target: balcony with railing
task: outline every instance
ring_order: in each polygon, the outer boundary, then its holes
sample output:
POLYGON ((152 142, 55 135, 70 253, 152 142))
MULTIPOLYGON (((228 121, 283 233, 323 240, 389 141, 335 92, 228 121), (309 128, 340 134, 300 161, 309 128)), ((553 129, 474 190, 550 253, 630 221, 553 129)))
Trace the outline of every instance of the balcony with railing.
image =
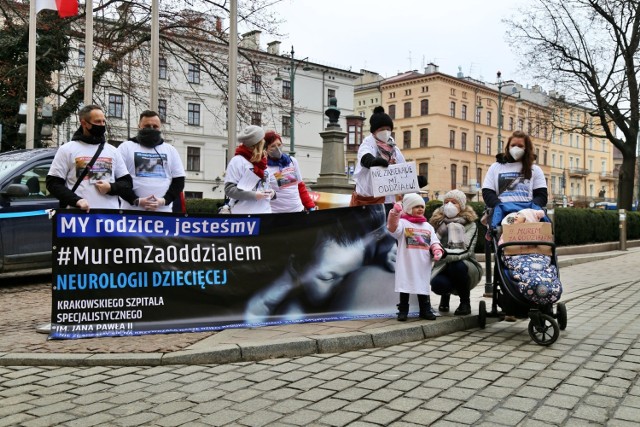
POLYGON ((580 168, 571 168, 567 170, 570 177, 582 177, 586 176, 590 174, 590 172, 588 169, 580 168))
POLYGON ((598 175, 601 182, 602 181, 617 181, 618 179, 618 173, 602 172, 598 175))

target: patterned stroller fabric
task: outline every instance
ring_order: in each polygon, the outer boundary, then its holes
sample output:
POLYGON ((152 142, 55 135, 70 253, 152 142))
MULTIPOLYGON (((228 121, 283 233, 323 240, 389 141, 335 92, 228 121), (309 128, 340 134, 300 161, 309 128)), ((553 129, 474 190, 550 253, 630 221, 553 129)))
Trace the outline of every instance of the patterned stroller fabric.
POLYGON ((505 265, 509 271, 509 275, 521 294, 528 300, 536 304, 543 305, 552 304, 558 302, 562 293, 562 286, 558 276, 558 272, 556 266, 551 264, 551 257, 540 254, 523 254, 523 255, 504 256, 505 265))

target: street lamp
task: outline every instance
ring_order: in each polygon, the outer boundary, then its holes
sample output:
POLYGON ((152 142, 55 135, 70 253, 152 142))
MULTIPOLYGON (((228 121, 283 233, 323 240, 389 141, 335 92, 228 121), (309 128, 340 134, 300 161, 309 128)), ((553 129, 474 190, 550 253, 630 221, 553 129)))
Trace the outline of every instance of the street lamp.
MULTIPOLYGON (((308 64, 308 56, 296 63, 294 56, 294 49, 292 45, 290 56, 290 65, 288 70, 290 85, 290 124, 289 122, 290 129, 290 155, 295 157, 295 130, 294 126, 295 116, 294 102, 295 84, 295 78, 297 70, 300 64, 304 64, 303 69, 305 71, 311 70, 308 64)), ((282 80, 278 69, 278 74, 275 80, 280 81, 282 80)))
POLYGON ((505 85, 501 77, 501 73, 499 70, 497 73, 498 99, 498 153, 502 153, 502 137, 501 133, 503 124, 502 115, 503 117, 503 105, 505 100, 511 96, 518 94, 517 102, 521 101, 520 95, 520 91, 513 87, 512 93, 505 96, 504 101, 502 98, 502 87, 505 85))

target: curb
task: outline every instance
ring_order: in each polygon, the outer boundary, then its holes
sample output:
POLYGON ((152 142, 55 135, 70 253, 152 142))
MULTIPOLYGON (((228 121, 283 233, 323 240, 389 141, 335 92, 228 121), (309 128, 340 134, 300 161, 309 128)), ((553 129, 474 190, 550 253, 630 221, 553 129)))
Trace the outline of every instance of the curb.
MULTIPOLYGON (((478 315, 441 318, 435 321, 411 320, 405 324, 372 329, 368 333, 360 332, 294 338, 285 340, 270 340, 258 343, 212 345, 209 349, 195 350, 184 350, 168 353, 103 353, 99 354, 81 353, 8 353, 0 354, 0 366, 140 366, 218 364, 253 361, 284 357, 297 357, 315 354, 348 352, 362 349, 384 347, 441 336, 478 327, 478 315)), ((487 318, 487 324, 497 322, 498 318, 487 318)))

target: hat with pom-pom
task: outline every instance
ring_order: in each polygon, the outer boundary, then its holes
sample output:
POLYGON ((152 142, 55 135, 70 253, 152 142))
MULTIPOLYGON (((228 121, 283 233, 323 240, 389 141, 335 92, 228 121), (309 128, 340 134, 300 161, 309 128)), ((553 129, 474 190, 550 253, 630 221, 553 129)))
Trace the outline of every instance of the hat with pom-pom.
POLYGON ((424 200, 419 194, 415 193, 409 193, 404 195, 402 203, 402 208, 405 213, 410 214, 412 209, 417 206, 425 206, 424 200))
POLYGON ((379 129, 386 126, 393 130, 393 121, 389 115, 385 113, 385 109, 381 106, 377 106, 374 110, 372 115, 369 120, 371 133, 375 133, 379 129))

